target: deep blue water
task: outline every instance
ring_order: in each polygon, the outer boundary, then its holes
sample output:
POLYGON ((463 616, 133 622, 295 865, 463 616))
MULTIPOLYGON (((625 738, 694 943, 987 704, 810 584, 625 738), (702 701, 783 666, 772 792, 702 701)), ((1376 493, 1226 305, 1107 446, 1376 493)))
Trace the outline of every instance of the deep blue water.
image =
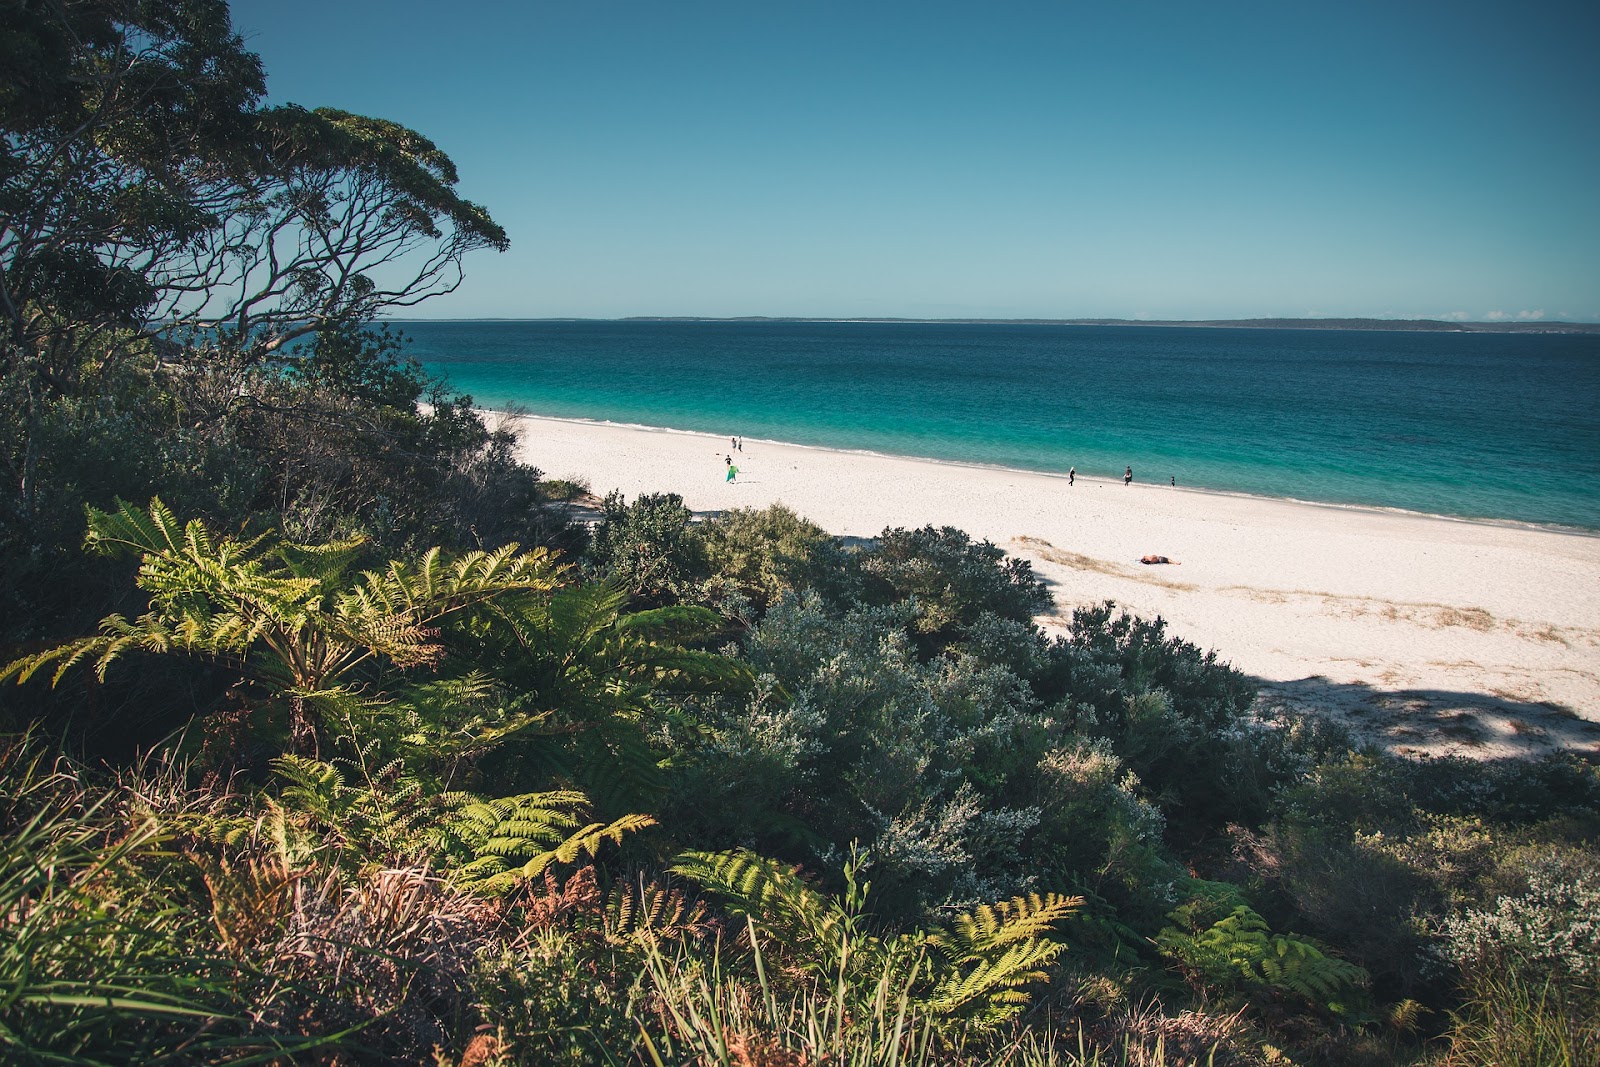
POLYGON ((426 366, 490 408, 518 404, 537 414, 587 418, 1032 469, 1114 477, 1131 464, 1139 480, 1288 498, 1600 529, 1600 336, 974 324, 551 322, 417 322, 398 324, 426 366))

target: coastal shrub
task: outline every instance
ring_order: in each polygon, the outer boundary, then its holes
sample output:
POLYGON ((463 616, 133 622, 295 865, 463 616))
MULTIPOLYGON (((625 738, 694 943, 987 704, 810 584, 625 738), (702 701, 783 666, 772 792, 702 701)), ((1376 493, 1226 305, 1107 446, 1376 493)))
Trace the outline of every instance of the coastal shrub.
MULTIPOLYGON (((1086 649, 1044 638, 1031 623, 984 613, 962 626, 944 652, 929 656, 917 639, 918 608, 912 600, 836 614, 816 595, 780 600, 747 636, 743 656, 761 680, 749 701, 695 704, 701 731, 677 736, 672 794, 716 803, 672 803, 670 821, 710 840, 731 841, 831 868, 854 842, 887 913, 911 915, 931 906, 995 896, 1031 884, 1081 886, 1131 909, 1152 932, 1172 903, 1151 887, 1172 872, 1161 842, 1171 812, 1218 826, 1246 810, 1254 818, 1278 780, 1300 771, 1299 758, 1274 759, 1286 731, 1262 728, 1240 740, 1178 713, 1167 690, 1138 687, 1122 673, 1128 660, 1155 661, 1167 653, 1193 662, 1167 672, 1187 707, 1212 699, 1240 716, 1247 691, 1229 669, 1188 646, 1162 639, 1159 628, 1120 618, 1125 635, 1086 649), (1020 671, 1048 686, 1059 672, 1087 698, 1073 708, 1070 689, 1056 708, 1045 707, 1020 671), (1127 656, 1126 634, 1137 632, 1149 647, 1127 656), (1102 722, 1091 700, 1117 709, 1116 721, 1102 722), (1268 768, 1249 767, 1244 783, 1226 783, 1249 759, 1268 768), (1194 750, 1210 755, 1199 767, 1188 760, 1194 750)), ((1108 624, 1113 618, 1103 611, 1080 617, 1081 629, 1108 624)))
POLYGON ((796 699, 785 693, 773 673, 762 673, 756 678, 753 690, 743 701, 690 699, 685 702, 688 722, 672 732, 672 777, 666 800, 669 823, 688 841, 739 845, 794 856, 811 856, 832 850, 828 840, 808 827, 799 799, 822 790, 815 773, 818 759, 827 752, 826 716, 803 695, 796 699))
POLYGON ((538 483, 538 488, 548 499, 565 503, 570 503, 592 495, 592 490, 588 479, 580 476, 575 477, 543 480, 538 483))
POLYGON ((879 605, 913 600, 916 607, 913 626, 916 633, 936 646, 948 642, 962 624, 972 622, 985 612, 1024 623, 1052 605, 1047 585, 1033 573, 1030 562, 1009 556, 989 541, 974 542, 969 535, 950 526, 936 528, 930 525, 919 529, 886 528, 871 547, 856 555, 866 603, 879 605))
POLYGON ((1003 895, 1020 887, 1028 867, 1026 841, 1038 817, 1029 780, 1049 744, 1050 728, 1023 683, 1008 671, 959 654, 922 661, 915 643, 910 606, 862 609, 835 617, 815 594, 780 600, 746 639, 745 661, 763 682, 748 702, 707 705, 702 709, 705 732, 683 738, 687 750, 673 761, 682 777, 673 794, 725 796, 742 802, 727 808, 721 827, 738 839, 802 858, 837 857, 858 842, 885 912, 914 914, 933 904, 1003 895), (801 854, 785 851, 803 840, 811 845, 801 854))
POLYGON ((1255 877, 1264 909, 1275 922, 1298 929, 1334 945, 1372 976, 1375 994, 1381 998, 1428 997, 1430 988, 1427 917, 1434 909, 1435 894, 1428 882, 1385 848, 1383 838, 1341 836, 1324 830, 1271 826, 1259 835, 1236 828, 1234 850, 1255 877))
POLYGON ((1427 757, 1403 758, 1364 751, 1322 762, 1302 781, 1286 791, 1280 808, 1286 819, 1349 831, 1408 833, 1417 828, 1422 815, 1479 816, 1491 822, 1518 825, 1561 817, 1600 817, 1600 766, 1569 753, 1556 753, 1534 760, 1479 761, 1461 757, 1427 757))
POLYGON ((1166 634, 1165 621, 1136 618, 1109 602, 1075 610, 1066 636, 1051 645, 1045 673, 1039 679, 1042 696, 1054 702, 1053 712, 1080 735, 1105 737, 1158 801, 1168 819, 1173 840, 1189 840, 1221 829, 1226 823, 1260 819, 1270 788, 1299 770, 1291 764, 1262 780, 1261 773, 1271 765, 1264 752, 1280 740, 1274 733, 1254 729, 1246 723, 1255 688, 1246 678, 1209 652, 1166 634))
MULTIPOLYGON (((1502 766, 1451 760, 1406 760, 1372 754, 1353 754, 1318 765, 1303 781, 1282 791, 1276 818, 1258 834, 1234 827, 1234 847, 1248 877, 1262 888, 1273 918, 1338 945, 1373 975, 1375 992, 1384 997, 1418 997, 1436 1005, 1452 995, 1442 958, 1463 967, 1479 953, 1496 955, 1493 931, 1510 929, 1502 916, 1528 907, 1528 930, 1544 929, 1549 937, 1562 921, 1549 878, 1536 893, 1531 872, 1563 871, 1566 884, 1579 885, 1600 873, 1600 852, 1593 844, 1600 821, 1586 806, 1586 776, 1566 759, 1502 766), (1554 796, 1576 805, 1551 815, 1554 796), (1532 784, 1514 781, 1526 773, 1532 784)), ((1541 982, 1549 970, 1534 969, 1528 980, 1541 982)))
POLYGON ((1588 989, 1600 997, 1600 871, 1591 863, 1578 865, 1547 858, 1526 871, 1526 890, 1520 894, 1501 896, 1490 906, 1468 909, 1443 921, 1443 954, 1464 969, 1513 973, 1532 983, 1558 982, 1573 990, 1588 989))
POLYGON ((815 588, 824 599, 837 604, 851 599, 848 560, 838 540, 778 503, 763 509, 731 509, 695 527, 712 578, 733 584, 761 613, 787 593, 799 594, 815 588))
MULTIPOLYGON (((1159 808, 1145 797, 1139 780, 1103 738, 1076 738, 1044 755, 1033 787, 1040 820, 1033 857, 1040 880, 1076 886, 1111 904, 1123 921, 1153 931, 1174 902, 1166 887, 1181 875, 1181 869, 1164 855, 1161 841, 1166 822, 1159 808)), ((1108 944, 1115 950, 1122 942, 1113 936, 1108 944)))
POLYGON ((1116 727, 1126 710, 1125 699, 1128 694, 1160 689, 1166 695, 1173 713, 1206 733, 1227 729, 1247 712, 1255 696, 1254 685, 1215 655, 1179 638, 1167 636, 1165 619, 1144 619, 1116 609, 1110 601, 1075 609, 1064 641, 1064 682, 1076 705, 1088 704, 1095 714, 1087 723, 1116 727), (1106 673, 1106 667, 1115 667, 1115 674, 1106 673))
POLYGON ((613 491, 601 501, 601 519, 593 529, 586 557, 597 576, 614 582, 645 604, 657 605, 689 597, 707 573, 702 546, 689 530, 692 513, 677 493, 641 494, 629 505, 620 491, 613 491))

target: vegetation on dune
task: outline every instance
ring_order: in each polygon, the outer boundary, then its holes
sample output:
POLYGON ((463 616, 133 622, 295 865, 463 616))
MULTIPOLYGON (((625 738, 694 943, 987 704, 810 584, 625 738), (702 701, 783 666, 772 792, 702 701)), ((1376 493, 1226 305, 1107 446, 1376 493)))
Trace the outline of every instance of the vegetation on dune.
POLYGON ((727 1065, 1599 1064, 1600 771, 1572 756, 1507 766, 1362 753, 1316 720, 1257 720, 1249 681, 1208 653, 1108 604, 1078 606, 1058 637, 1034 624, 1052 598, 1028 566, 954 528, 892 529, 850 546, 782 507, 698 517, 672 494, 604 498, 592 529, 567 521, 586 486, 546 482, 459 396, 426 377, 379 315, 458 285, 464 255, 506 244, 487 212, 457 195, 451 161, 414 130, 339 110, 262 107, 263 75, 216 0, 77 1, 0 9, 0 463, 0 1058, 26 1064, 322 1063, 727 1065))

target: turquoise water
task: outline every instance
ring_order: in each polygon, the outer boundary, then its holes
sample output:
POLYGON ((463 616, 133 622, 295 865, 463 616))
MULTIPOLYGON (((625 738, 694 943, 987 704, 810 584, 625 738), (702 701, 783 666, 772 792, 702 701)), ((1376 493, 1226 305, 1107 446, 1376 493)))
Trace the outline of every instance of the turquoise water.
POLYGON ((1600 336, 904 323, 416 321, 399 324, 423 364, 487 407, 522 406, 532 412, 1049 471, 1117 478, 1131 464, 1137 480, 1270 496, 1600 530, 1600 336))

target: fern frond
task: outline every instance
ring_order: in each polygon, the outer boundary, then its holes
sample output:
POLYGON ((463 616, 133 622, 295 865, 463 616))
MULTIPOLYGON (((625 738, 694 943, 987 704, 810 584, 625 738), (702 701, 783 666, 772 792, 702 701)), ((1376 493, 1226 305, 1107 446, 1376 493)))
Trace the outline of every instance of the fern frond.
POLYGON ((1034 893, 991 905, 982 905, 959 917, 948 934, 942 932, 929 939, 931 943, 947 948, 954 959, 976 957, 1000 948, 1041 938, 1055 931, 1056 926, 1083 906, 1083 897, 1034 893))
POLYGON ((1157 935, 1156 943, 1202 984, 1231 988, 1256 986, 1296 995, 1327 1010, 1338 1010, 1340 1000, 1365 988, 1369 979, 1364 969, 1329 955, 1311 941, 1291 935, 1274 934, 1264 919, 1247 906, 1241 905, 1209 927, 1192 934, 1170 926, 1157 935))
POLYGON ((575 791, 555 791, 480 801, 463 806, 448 829, 451 836, 470 850, 475 858, 454 872, 457 883, 466 888, 489 895, 503 894, 544 873, 546 869, 557 863, 574 863, 583 855, 595 856, 607 841, 620 844, 623 836, 655 824, 649 815, 629 814, 610 822, 582 822, 590 806, 586 795, 575 791))
POLYGON ((691 851, 680 854, 671 869, 725 898, 736 913, 746 915, 777 934, 805 969, 824 972, 835 970, 848 955, 854 925, 848 913, 837 903, 814 889, 790 867, 743 849, 714 853, 691 851))
POLYGON ((616 944, 657 944, 674 938, 696 936, 705 929, 705 907, 699 901, 690 902, 683 892, 654 880, 647 882, 641 878, 638 882, 620 881, 607 897, 603 914, 603 929, 608 940, 616 944))

